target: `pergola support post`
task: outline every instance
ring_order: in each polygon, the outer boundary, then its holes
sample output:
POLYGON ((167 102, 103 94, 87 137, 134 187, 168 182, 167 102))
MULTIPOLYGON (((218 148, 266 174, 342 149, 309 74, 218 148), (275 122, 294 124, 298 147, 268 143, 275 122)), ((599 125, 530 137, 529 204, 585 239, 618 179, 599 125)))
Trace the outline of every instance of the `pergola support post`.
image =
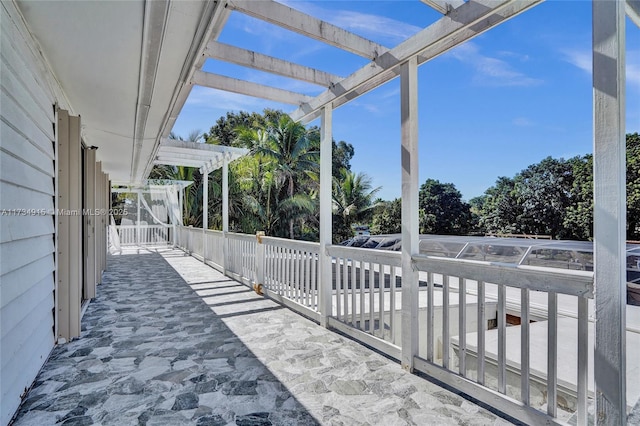
POLYGON ((326 247, 332 243, 332 201, 331 197, 332 189, 332 110, 331 103, 322 109, 321 122, 320 163, 320 231, 319 240, 320 244, 319 255, 320 313, 320 324, 324 327, 328 327, 328 320, 332 313, 333 274, 332 267, 332 258, 327 254, 326 247))
POLYGON ((401 78, 401 142, 402 210, 401 214, 402 248, 402 334, 401 338, 402 348, 401 364, 403 368, 413 372, 414 358, 418 353, 418 272, 413 268, 412 256, 419 252, 418 192, 418 111, 417 58, 414 57, 400 66, 401 78))
POLYGON ((626 252, 626 159, 625 126, 625 1, 593 1, 593 56, 594 200, 595 321, 595 339, 594 368, 596 392, 596 424, 601 425, 626 425, 626 252))
POLYGON ((141 243, 141 225, 140 221, 141 211, 141 200, 140 202, 141 193, 140 191, 136 191, 137 198, 137 202, 136 231, 136 242, 139 247, 141 243))

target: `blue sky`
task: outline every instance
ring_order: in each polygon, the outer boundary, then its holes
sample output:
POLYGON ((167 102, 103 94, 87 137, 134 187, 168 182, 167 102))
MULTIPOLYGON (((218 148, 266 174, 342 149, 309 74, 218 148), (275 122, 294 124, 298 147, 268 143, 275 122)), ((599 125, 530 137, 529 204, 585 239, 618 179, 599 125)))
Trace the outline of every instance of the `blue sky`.
MULTIPOLYGON (((582 0, 549 0, 419 67, 419 120, 420 184, 428 178, 454 183, 466 200, 482 194, 500 176, 510 176, 548 156, 568 158, 592 152, 591 25, 591 2, 582 0)), ((397 79, 334 110, 334 139, 348 141, 356 147, 351 170, 368 174, 375 185, 383 187, 378 195, 385 199, 400 197, 400 142, 399 83, 397 79)), ((343 1, 286 1, 289 6, 333 23, 388 47, 392 47, 438 19, 439 14, 417 0, 397 1, 343 1)), ((220 41, 344 76, 367 64, 367 60, 263 22, 234 12, 220 36, 220 41)), ((174 132, 185 136, 193 130, 207 131, 227 111, 261 111, 267 107, 292 112, 293 106, 195 86, 174 127, 174 132)), ((640 132, 640 30, 627 19, 627 132, 640 132)), ((324 88, 208 59, 204 70, 312 95, 320 94, 324 88)))

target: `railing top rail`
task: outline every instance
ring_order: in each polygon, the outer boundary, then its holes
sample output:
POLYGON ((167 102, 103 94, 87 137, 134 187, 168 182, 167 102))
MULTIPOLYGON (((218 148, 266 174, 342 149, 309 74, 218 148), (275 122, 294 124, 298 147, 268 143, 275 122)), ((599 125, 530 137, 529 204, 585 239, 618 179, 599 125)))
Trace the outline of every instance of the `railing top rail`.
POLYGON ((320 246, 319 243, 314 242, 294 240, 282 238, 274 237, 262 237, 262 243, 266 245, 281 247, 294 250, 299 250, 318 254, 320 246))
POLYGON ((214 235, 222 237, 223 236, 223 232, 218 230, 214 230, 208 229, 206 231, 205 229, 205 234, 214 235))
POLYGON ((227 232, 226 236, 230 239, 237 240, 241 240, 255 242, 256 240, 256 236, 251 234, 247 234, 237 233, 227 232))
POLYGON ((327 253, 331 256, 338 257, 367 262, 380 263, 387 265, 399 267, 401 266, 401 252, 379 250, 364 248, 358 248, 335 245, 327 246, 327 253))
POLYGON ((593 272, 570 270, 533 266, 506 264, 482 261, 444 258, 422 255, 414 255, 412 259, 415 266, 418 270, 482 281, 488 283, 505 285, 510 287, 525 288, 532 290, 557 293, 592 298, 594 277, 593 272))

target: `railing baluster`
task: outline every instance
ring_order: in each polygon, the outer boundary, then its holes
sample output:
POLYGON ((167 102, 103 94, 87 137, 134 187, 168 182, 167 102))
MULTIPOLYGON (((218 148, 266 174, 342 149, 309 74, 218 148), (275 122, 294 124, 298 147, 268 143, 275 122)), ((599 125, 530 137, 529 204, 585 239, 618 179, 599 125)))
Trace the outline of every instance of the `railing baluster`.
POLYGON ((443 317, 442 326, 442 364, 443 368, 448 369, 449 367, 449 348, 450 344, 449 309, 450 308, 449 301, 449 275, 443 275, 443 300, 442 313, 443 317))
POLYGON ((348 259, 344 258, 342 260, 342 271, 343 295, 344 311, 343 320, 345 324, 348 323, 349 317, 349 307, 348 303, 349 299, 349 294, 348 271, 348 259))
POLYGON ((506 286, 501 284, 498 287, 498 304, 497 308, 498 320, 498 391, 504 394, 506 391, 506 286))
POLYGON ((378 302, 379 310, 378 322, 379 326, 379 337, 384 339, 384 303, 385 281, 385 276, 384 265, 381 263, 378 264, 378 269, 379 303, 378 302))
POLYGON ((390 269, 390 319, 389 324, 391 332, 390 335, 390 339, 391 343, 395 344, 395 304, 396 282, 396 271, 395 266, 391 266, 390 269))
POLYGON ((341 309, 342 305, 341 298, 341 273, 340 268, 341 258, 337 256, 334 264, 335 288, 336 286, 335 294, 336 318, 339 319, 341 318, 341 309))
POLYGON ((481 281, 478 281, 478 299, 477 320, 478 324, 477 343, 477 382, 482 385, 484 385, 485 371, 485 331, 486 325, 485 287, 485 283, 481 281))
POLYGON ((433 364, 434 358, 434 322, 435 318, 434 305, 434 276, 432 272, 428 272, 427 275, 427 322, 427 361, 433 364))
POLYGON ((578 297, 578 360, 577 383, 578 390, 577 394, 578 398, 577 405, 577 425, 587 424, 587 401, 588 379, 588 360, 589 356, 588 335, 588 326, 589 322, 588 315, 588 299, 585 297, 578 297))
POLYGON ((356 327, 357 320, 356 297, 356 265, 354 260, 351 260, 351 291, 352 305, 351 303, 352 309, 352 315, 351 326, 356 327))
POLYGON ((311 285, 312 307, 317 310, 317 295, 318 291, 317 286, 317 258, 316 254, 313 254, 311 264, 311 285))
POLYGON ((364 295, 365 279, 364 262, 359 260, 360 276, 360 284, 359 288, 360 296, 360 329, 364 331, 365 329, 365 310, 364 295))
POLYGON ((459 374, 466 378, 466 303, 466 281, 464 277, 459 277, 459 300, 458 304, 459 316, 459 374))
POLYGON ((557 293, 553 292, 548 292, 548 358, 547 363, 548 367, 547 376, 547 412, 550 416, 555 418, 557 414, 557 324, 558 320, 557 309, 557 293))
POLYGON ((369 329, 369 333, 373 335, 375 331, 374 322, 375 318, 374 313, 375 309, 375 303, 374 299, 375 293, 375 275, 374 266, 373 262, 368 262, 369 272, 369 329))
POLYGON ((530 405, 530 385, 529 381, 530 373, 530 343, 529 306, 529 290, 524 288, 521 291, 521 355, 521 400, 526 406, 530 405))
POLYGON ((311 295, 310 276, 310 262, 311 254, 305 251, 304 260, 305 266, 304 264, 305 276, 304 282, 305 284, 305 306, 309 307, 311 304, 310 293, 311 295))
POLYGON ((294 264, 297 270, 296 279, 297 283, 296 288, 297 286, 297 297, 296 301, 301 304, 303 304, 303 296, 302 273, 302 264, 301 260, 302 252, 299 250, 295 250, 295 259, 294 264))

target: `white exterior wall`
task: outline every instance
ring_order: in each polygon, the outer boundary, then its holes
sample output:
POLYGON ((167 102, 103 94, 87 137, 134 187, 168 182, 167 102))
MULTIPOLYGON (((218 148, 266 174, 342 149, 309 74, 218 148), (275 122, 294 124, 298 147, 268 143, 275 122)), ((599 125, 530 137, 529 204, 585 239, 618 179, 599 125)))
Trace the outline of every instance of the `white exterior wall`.
POLYGON ((0 6, 1 52, 0 80, 1 84, 0 117, 0 274, 0 424, 7 424, 18 407, 25 389, 29 388, 54 345, 54 311, 55 234, 54 219, 51 214, 40 214, 41 210, 53 211, 55 195, 54 103, 68 108, 46 63, 42 58, 14 3, 2 2, 0 6), (12 209, 36 209, 39 214, 19 214, 12 209))

